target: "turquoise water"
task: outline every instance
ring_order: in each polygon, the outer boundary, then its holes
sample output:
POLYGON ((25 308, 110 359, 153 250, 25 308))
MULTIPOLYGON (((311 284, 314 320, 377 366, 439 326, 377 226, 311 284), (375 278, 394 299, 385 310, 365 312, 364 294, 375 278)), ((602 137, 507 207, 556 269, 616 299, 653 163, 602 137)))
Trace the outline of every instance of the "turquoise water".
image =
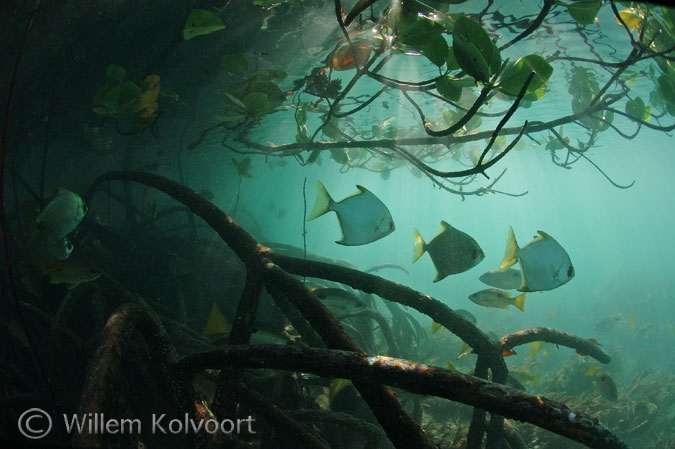
MULTIPOLYGON (((83 196, 95 178, 109 171, 134 170, 158 174, 198 191, 259 241, 281 251, 281 245, 296 247, 295 256, 319 257, 362 270, 389 263, 375 274, 435 298, 453 309, 466 309, 477 318, 477 327, 495 339, 530 327, 550 327, 598 342, 613 360, 606 365, 577 354, 574 349, 550 344, 534 355, 526 344, 504 359, 509 369, 541 375, 541 381, 525 383, 526 392, 568 403, 573 410, 597 417, 631 447, 672 447, 673 384, 675 325, 672 306, 675 216, 670 208, 675 158, 671 133, 643 126, 632 140, 610 129, 600 131, 584 158, 564 169, 552 163, 548 131, 530 133, 486 174, 464 179, 463 195, 441 189, 407 161, 353 148, 337 155, 325 150, 311 163, 311 146, 295 155, 282 155, 277 147, 297 142, 299 108, 306 107, 308 135, 320 127, 330 104, 293 84, 323 66, 342 38, 331 1, 298 1, 262 8, 248 2, 187 4, 108 2, 103 5, 78 5, 73 2, 31 3, 18 1, 0 8, 6 27, 0 38, 4 131, 3 156, 6 274, 2 286, 3 391, 0 436, 18 444, 31 442, 17 432, 16 421, 23 410, 38 406, 52 413, 76 414, 87 400, 81 397, 90 368, 107 317, 123 302, 135 302, 154 309, 167 327, 180 357, 214 348, 225 340, 202 335, 214 303, 232 323, 245 277, 242 265, 203 222, 183 210, 171 212, 178 203, 148 186, 117 181, 103 182, 89 202, 86 218, 69 238, 75 248, 71 256, 102 275, 91 282, 50 283, 43 256, 36 257, 35 216, 49 202, 52 186, 62 186, 83 196), (558 289, 527 294, 525 311, 480 307, 467 296, 486 287, 477 277, 500 266, 510 225, 522 247, 541 229, 552 236, 568 251, 576 276, 558 289), (333 212, 309 222, 305 218, 315 202, 318 179, 337 201, 365 186, 389 208, 397 229, 390 235, 363 246, 340 246, 341 229, 333 212), (283 70, 288 76, 275 83, 285 96, 281 106, 242 123, 224 121, 228 90, 241 79, 221 67, 221 56, 242 53, 249 74, 268 69, 283 70), (434 283, 435 270, 428 254, 412 265, 414 228, 429 242, 439 231, 443 220, 476 239, 486 256, 476 267, 434 283), (105 75, 111 64, 125 68, 125 79, 141 86, 131 99, 138 103, 146 75, 159 74, 162 90, 149 120, 142 121, 138 109, 121 114, 95 112, 97 94, 119 82, 105 75), (180 35, 194 6, 215 14, 226 28, 185 40, 180 35), (617 400, 608 400, 588 373, 592 363, 612 378, 618 392, 617 400)), ((597 11, 597 22, 581 26, 558 4, 532 35, 501 52, 502 61, 534 53, 548 59, 553 69, 540 99, 518 109, 506 126, 504 149, 524 122, 547 122, 572 113, 569 86, 573 67, 590 67, 601 86, 616 69, 564 57, 599 58, 609 64, 626 58, 632 49, 627 31, 616 23, 608 1, 597 11)), ((493 130, 515 97, 501 94, 483 104, 481 124, 455 134, 466 143, 406 145, 406 139, 426 137, 417 108, 393 87, 364 108, 338 121, 342 135, 318 132, 314 142, 359 141, 365 149, 376 139, 394 139, 438 170, 466 170, 486 145, 486 138, 472 139, 470 134, 493 130)), ((475 354, 458 359, 463 341, 444 329, 432 333, 430 317, 406 307, 424 333, 405 353, 390 353, 377 324, 345 320, 371 351, 467 372, 475 367, 475 354)), ((114 393, 127 398, 109 407, 110 417, 172 412, 171 400, 150 384, 157 374, 144 366, 146 347, 135 333, 114 393)), ((480 23, 499 47, 510 40, 541 11, 541 2, 469 2, 458 5, 435 5, 453 20, 485 10, 480 23)), ((439 446, 452 448, 471 422, 470 412, 402 394, 404 405, 439 446), (421 418, 410 404, 422 400, 421 418)), ((648 125, 670 127, 674 119, 651 96, 661 69, 649 59, 637 63, 605 94, 641 97, 652 110, 648 125)), ((409 82, 434 79, 440 70, 411 46, 386 48, 379 60, 392 56, 377 74, 409 82)), ((363 405, 330 403, 330 382, 305 373, 292 379, 303 388, 297 403, 280 408, 342 411, 363 417, 363 405)), ((514 420, 528 447, 585 447, 514 420)), ((437 129, 445 127, 442 110, 455 108, 436 97, 412 91, 408 94, 437 129)), ((112 448, 137 444, 180 446, 184 440, 147 434, 103 440, 112 448)), ((382 87, 376 77, 363 76, 344 102, 356 106, 382 87)), ((569 139, 571 147, 588 140, 592 130, 574 123, 551 127, 569 139)), ((258 318, 281 326, 289 324, 267 295, 258 318)), ((328 425, 316 425, 312 430, 337 448, 365 443, 338 439, 328 425)), ((213 372, 197 381, 204 398, 212 400, 217 376, 213 372)), ((275 443, 248 436, 247 447, 291 447, 285 436, 275 443)), ((635 122, 617 113, 612 124, 626 135, 635 132, 635 122)), ((482 89, 469 83, 462 91, 462 107, 469 107, 482 89)), ((362 295, 390 324, 394 321, 383 300, 362 295)), ((72 439, 61 429, 42 442, 64 447, 72 439)), ((349 69, 331 72, 346 87, 357 71, 349 69)), ((374 23, 365 22, 352 38, 367 41, 374 23)), ((282 379, 275 388, 259 389, 274 404, 282 379)), ((376 1, 372 11, 377 17, 387 5, 376 1)), ((455 192, 459 185, 438 181, 455 192)), ((626 97, 614 106, 623 112, 626 97)), ((392 447, 383 438, 376 447, 392 447)), ((441 34, 451 44, 451 32, 441 34)))

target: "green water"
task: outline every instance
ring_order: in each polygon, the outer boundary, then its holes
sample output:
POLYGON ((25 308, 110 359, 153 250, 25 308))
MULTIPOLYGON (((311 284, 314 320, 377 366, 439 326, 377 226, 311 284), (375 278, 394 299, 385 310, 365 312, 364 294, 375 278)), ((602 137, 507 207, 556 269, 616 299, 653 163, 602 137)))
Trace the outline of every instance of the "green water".
MULTIPOLYGON (((358 52, 353 54, 335 15, 336 3, 318 0, 256 5, 250 0, 234 2, 107 1, 91 3, 10 1, 0 7, 3 208, 2 347, 0 437, 14 444, 93 445, 64 428, 61 418, 88 410, 116 419, 139 418, 144 428, 126 435, 93 433, 105 447, 192 447, 201 437, 150 432, 151 414, 184 415, 164 383, 156 348, 135 331, 121 339, 128 344, 106 363, 122 367, 104 383, 92 366, 97 350, 113 341, 103 326, 119 305, 132 302, 156 313, 180 358, 227 346, 227 328, 205 337, 203 332, 215 304, 232 325, 246 280, 240 234, 227 244, 197 214, 143 181, 105 180, 86 198, 93 180, 110 171, 136 171, 160 175, 192 189, 234 220, 255 240, 284 255, 367 271, 474 315, 477 328, 492 340, 534 326, 552 328, 600 345, 611 360, 607 365, 562 344, 546 343, 537 353, 528 342, 503 360, 510 371, 524 373, 524 391, 565 403, 572 411, 596 418, 631 448, 672 448, 674 310, 672 306, 675 216, 671 209, 675 73, 669 61, 675 41, 674 13, 659 6, 642 4, 632 11, 628 2, 476 2, 372 2, 345 31, 358 52), (481 307, 467 297, 487 287, 478 276, 501 265, 510 225, 521 247, 543 230, 563 246, 574 266, 575 278, 553 290, 527 293, 525 310, 481 307), (338 245, 343 232, 333 212, 308 222, 319 179, 336 202, 365 187, 387 206, 396 231, 364 246, 338 245), (412 264, 414 228, 429 242, 439 231, 442 220, 473 237, 486 256, 476 266, 433 283, 436 271, 427 253, 412 264), (40 233, 39 216, 51 199, 56 185, 85 197, 88 213, 67 239, 74 249, 67 261, 56 262, 45 247, 63 241, 40 233), (37 407, 53 416, 53 429, 46 438, 27 439, 17 426, 23 411, 37 407), (523 57, 534 63, 536 91, 506 89, 509 70, 523 57), (443 138, 433 135, 457 123, 475 104, 476 116, 443 138), (618 398, 608 398, 600 377, 603 372, 615 384, 618 398), (70 260, 101 276, 91 281, 76 274, 70 260), (57 269, 77 280, 53 284, 57 269), (103 385, 109 385, 114 401, 103 400, 103 385), (618 25, 612 5, 629 27, 618 25), (496 62, 483 59, 500 52, 496 62)), ((336 315, 362 350, 473 374, 478 358, 463 347, 462 338, 443 328, 432 333, 432 317, 412 306, 393 311, 384 299, 335 282, 298 276, 310 288, 341 288, 361 303, 354 316, 336 315)), ((327 424, 312 414, 347 413, 378 428, 378 422, 351 386, 335 393, 337 384, 305 367, 294 371, 246 369, 243 383, 308 427, 328 447, 403 447, 390 430, 374 430, 370 440, 351 431, 353 424, 327 424)), ((242 396, 229 411, 211 402, 222 380, 214 370, 197 375, 195 397, 208 403, 218 418, 256 417, 257 434, 238 435, 240 447, 313 447, 286 423, 265 420, 262 406, 242 396)), ((472 421, 471 408, 451 401, 410 393, 397 388, 404 409, 439 447, 459 447, 472 421)), ((263 287, 252 342, 303 348, 313 343, 283 303, 275 303, 270 271, 254 277, 263 287)), ((509 418, 528 448, 578 448, 586 445, 509 418)), ((342 2, 343 20, 357 2, 342 2)))

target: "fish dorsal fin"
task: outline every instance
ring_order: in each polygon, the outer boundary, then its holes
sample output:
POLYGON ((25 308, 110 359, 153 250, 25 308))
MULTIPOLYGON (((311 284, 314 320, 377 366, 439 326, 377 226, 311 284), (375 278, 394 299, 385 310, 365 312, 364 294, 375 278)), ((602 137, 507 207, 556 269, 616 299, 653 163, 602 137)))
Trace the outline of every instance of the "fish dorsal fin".
POLYGON ((419 232, 415 227, 414 230, 414 249, 413 254, 412 263, 415 263, 423 254, 425 250, 426 244, 423 238, 419 232))
POLYGON ((323 215, 330 210, 330 205, 333 201, 331 197, 325 187, 321 181, 317 180, 316 184, 317 188, 317 197, 313 208, 305 221, 310 221, 323 215))
POLYGON ((552 239, 552 237, 544 231, 538 230, 537 232, 539 235, 534 238, 530 243, 534 243, 540 241, 542 241, 548 239, 552 239))
POLYGON ((519 248, 515 236, 513 229, 510 225, 509 227, 509 233, 507 239, 507 243, 505 253, 502 261, 497 271, 502 272, 507 271, 511 267, 517 262, 517 252, 519 248))
POLYGON ((356 185, 358 191, 352 194, 345 197, 337 203, 341 203, 346 200, 363 194, 369 193, 374 196, 376 196, 366 188, 360 185, 356 185))

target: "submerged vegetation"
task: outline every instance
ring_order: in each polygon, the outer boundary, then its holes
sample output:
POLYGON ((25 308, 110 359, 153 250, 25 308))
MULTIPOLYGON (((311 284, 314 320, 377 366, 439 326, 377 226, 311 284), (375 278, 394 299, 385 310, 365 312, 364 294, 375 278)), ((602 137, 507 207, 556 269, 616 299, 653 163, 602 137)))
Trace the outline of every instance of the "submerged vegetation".
MULTIPOLYGON (((613 359, 598 340, 542 326, 500 336, 481 328, 472 314, 371 272, 388 266, 361 271, 348 262, 329 259, 288 245, 260 241, 214 203, 209 192, 195 192, 181 183, 151 172, 161 163, 126 146, 114 170, 83 173, 81 196, 60 187, 50 201, 44 194, 48 143, 44 143, 41 172, 16 153, 21 138, 7 142, 13 121, 13 93, 32 21, 41 9, 36 1, 18 49, 5 112, 0 186, 4 260, 0 333, 11 345, 2 346, 0 437, 21 440, 14 422, 23 409, 38 406, 52 413, 104 414, 112 418, 137 417, 149 424, 151 414, 168 414, 171 419, 214 420, 255 416, 254 432, 158 434, 51 433, 45 442, 79 447, 390 448, 595 448, 610 449, 670 447, 674 378, 660 372, 644 372, 620 392, 604 366, 613 359), (510 369, 506 360, 529 345, 532 358, 545 343, 573 357, 534 373, 527 368, 510 369), (419 315, 432 319, 432 327, 420 322, 419 315), (172 198, 165 204, 156 190, 172 198)), ((537 13, 526 17, 503 16, 491 1, 479 9, 465 10, 462 1, 395 2, 364 0, 348 5, 335 0, 332 22, 339 32, 319 57, 302 67, 265 68, 262 54, 226 53, 220 62, 228 83, 217 93, 221 110, 211 115, 217 122, 161 156, 183 160, 218 135, 223 148, 246 156, 232 160, 241 186, 255 159, 290 159, 306 166, 330 158, 340 171, 356 168, 379 172, 385 180, 404 167, 449 192, 463 196, 502 193, 495 188, 504 170, 484 186, 482 178, 527 140, 550 153, 552 163, 568 169, 581 160, 595 165, 588 156, 607 132, 632 139, 645 127, 664 132, 675 130, 675 14, 669 8, 621 2, 542 0, 537 13), (569 109, 552 118, 547 111, 553 83, 567 87, 569 109), (258 130, 284 121, 291 124, 263 142, 258 130), (560 29, 580 39, 573 48, 550 37, 560 29), (606 43, 600 28, 613 26, 624 42, 606 43), (532 50, 541 39, 553 39, 556 49, 532 50), (599 22, 602 13, 617 23, 599 22)), ((162 111, 180 107, 177 94, 163 91, 157 67, 137 68, 141 82, 127 76, 130 66, 110 63, 84 109, 117 139, 161 138, 162 111)), ((516 288, 523 292, 554 289, 575 275, 567 251, 541 230, 537 238, 521 249, 512 237, 502 271, 483 275, 500 288, 516 288), (538 269, 554 257, 554 272, 538 269), (509 268, 518 260, 522 273, 509 268)), ((320 199, 308 219, 335 210, 343 227, 345 245, 369 243, 394 231, 388 208, 366 188, 336 204, 321 183, 320 199), (367 233, 342 213, 356 203, 362 216, 374 210, 383 228, 367 233)), ((435 281, 470 269, 485 257, 473 237, 441 221, 442 231, 427 243, 416 230, 415 260, 428 252, 438 272, 435 281), (449 252, 461 250, 466 259, 447 260, 449 252)), ((220 18, 229 8, 209 3, 180 17, 181 39, 195 43, 229 30, 220 18)), ((524 307, 525 293, 515 297, 494 288, 471 300, 490 307, 524 307)), ((256 3, 247 7, 288 20, 307 2, 256 3)))

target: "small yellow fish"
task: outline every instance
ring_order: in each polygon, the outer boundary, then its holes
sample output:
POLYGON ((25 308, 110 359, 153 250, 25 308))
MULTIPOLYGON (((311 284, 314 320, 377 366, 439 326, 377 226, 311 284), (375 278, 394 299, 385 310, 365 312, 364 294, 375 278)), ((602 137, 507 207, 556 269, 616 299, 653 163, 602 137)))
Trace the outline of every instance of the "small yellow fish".
POLYGON ((542 373, 533 374, 527 370, 521 369, 513 369, 509 371, 509 375, 516 379, 520 383, 525 385, 531 383, 538 386, 542 376, 542 373))
POLYGON ((508 309, 508 305, 512 305, 524 312, 526 293, 522 293, 518 296, 514 297, 508 292, 497 289, 486 289, 474 293, 469 296, 469 299, 475 303, 485 307, 508 309))
POLYGON ((538 353, 543 350, 542 355, 547 355, 547 351, 545 347, 544 342, 540 341, 535 341, 530 343, 530 357, 533 357, 538 353))
POLYGON ((72 259, 66 260, 53 260, 40 265, 39 270, 41 275, 47 277, 51 284, 68 284, 71 289, 82 283, 92 281, 98 279, 102 274, 88 264, 84 262, 72 259))
POLYGON ((610 401, 614 401, 618 400, 618 391, 615 383, 608 373, 598 370, 595 363, 591 363, 590 368, 586 371, 585 376, 593 378, 593 383, 598 389, 602 397, 610 401))
POLYGON ((331 381, 329 388, 329 399, 331 403, 342 389, 352 384, 349 379, 337 378, 331 381))

